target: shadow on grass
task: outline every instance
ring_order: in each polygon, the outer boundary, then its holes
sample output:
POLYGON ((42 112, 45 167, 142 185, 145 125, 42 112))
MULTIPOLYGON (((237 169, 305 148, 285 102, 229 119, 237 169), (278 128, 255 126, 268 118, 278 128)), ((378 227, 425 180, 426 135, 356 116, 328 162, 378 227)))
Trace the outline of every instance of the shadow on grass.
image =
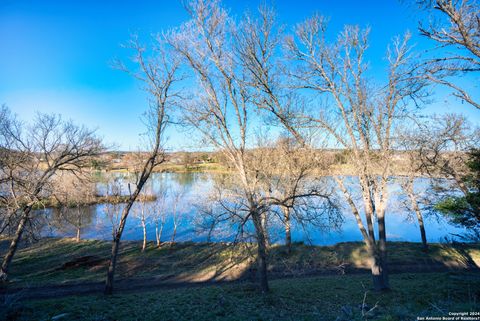
MULTIPOLYGON (((123 291, 135 291, 152 288, 168 288, 230 282, 256 281, 257 271, 254 254, 256 250, 254 245, 245 243, 164 243, 159 247, 150 241, 145 251, 141 252, 141 242, 124 241, 121 245, 116 277, 116 289, 123 291)), ((2 291, 11 293, 26 288, 33 289, 29 295, 41 297, 100 292, 103 288, 103 283, 110 253, 110 243, 105 241, 85 240, 78 243, 71 239, 48 238, 31 245, 22 244, 11 266, 11 280, 2 291)), ((370 272, 366 247, 360 242, 338 243, 332 246, 309 246, 298 243, 294 244, 289 255, 285 246, 273 245, 269 250, 269 277, 273 279, 279 278, 324 275, 338 275, 370 272)), ((428 253, 423 253, 421 244, 394 242, 388 244, 390 271, 394 273, 413 272, 430 272, 478 269, 480 258, 480 244, 455 245, 431 244, 428 253)), ((8 240, 0 240, 0 254, 4 254, 8 240)))

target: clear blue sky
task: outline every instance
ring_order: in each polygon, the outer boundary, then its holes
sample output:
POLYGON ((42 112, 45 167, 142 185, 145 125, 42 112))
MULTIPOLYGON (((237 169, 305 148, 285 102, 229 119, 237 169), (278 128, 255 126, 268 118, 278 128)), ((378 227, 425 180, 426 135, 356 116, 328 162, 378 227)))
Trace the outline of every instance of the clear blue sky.
MULTIPOLYGON (((38 111, 59 113, 64 116, 98 129, 98 133, 108 142, 116 142, 120 149, 135 149, 139 144, 139 134, 144 130, 140 117, 146 106, 145 96, 135 81, 127 75, 110 67, 108 62, 115 58, 128 59, 128 52, 119 46, 128 40, 131 33, 137 33, 144 36, 176 26, 187 19, 179 1, 156 0, 112 1, 78 0, 0 0, 0 104, 5 103, 23 119, 29 119, 38 111)), ((418 37, 417 22, 420 17, 414 8, 396 0, 360 1, 308 0, 282 1, 278 0, 273 2, 278 12, 279 20, 289 25, 299 22, 313 13, 318 12, 331 18, 331 30, 340 30, 344 24, 355 24, 372 27, 369 54, 373 71, 383 71, 384 63, 382 59, 386 46, 392 37, 410 29, 419 48, 426 48, 426 41, 418 37)), ((445 103, 445 98, 440 95, 436 103, 428 108, 442 113, 449 110, 467 114, 472 121, 478 123, 480 112, 469 106, 450 101, 450 106, 445 103)), ((230 8, 233 14, 239 16, 245 8, 255 9, 262 2, 252 0, 240 1, 226 0, 224 5, 230 8)), ((171 130, 169 134, 171 149, 191 148, 185 134, 171 130)))

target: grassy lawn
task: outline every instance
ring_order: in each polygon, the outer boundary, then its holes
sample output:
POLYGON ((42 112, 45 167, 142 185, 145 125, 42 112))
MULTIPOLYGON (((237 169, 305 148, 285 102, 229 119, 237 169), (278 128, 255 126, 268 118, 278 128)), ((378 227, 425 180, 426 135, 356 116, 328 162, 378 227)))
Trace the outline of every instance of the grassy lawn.
MULTIPOLYGON (((186 281, 227 280, 237 279, 242 277, 247 278, 253 274, 256 266, 249 252, 254 252, 254 248, 245 244, 233 246, 227 244, 189 243, 165 244, 158 249, 153 243, 149 243, 147 250, 142 254, 140 242, 122 242, 117 278, 143 278, 147 277, 174 278, 186 281)), ((32 286, 46 284, 60 284, 92 281, 103 281, 106 271, 106 266, 110 253, 110 243, 105 241, 87 240, 78 243, 70 239, 44 239, 34 244, 21 248, 16 255, 10 270, 10 287, 32 286)), ((294 244, 292 253, 288 256, 283 246, 273 246, 270 251, 270 262, 269 269, 273 277, 349 273, 361 271, 369 272, 369 264, 366 251, 363 243, 339 243, 333 246, 308 246, 301 244, 294 244)), ((472 264, 480 267, 480 244, 458 245, 431 244, 429 253, 422 253, 420 243, 397 243, 389 243, 389 257, 390 269, 394 272, 402 272, 443 271, 453 269, 462 269, 472 264)), ((0 241, 0 252, 2 256, 8 244, 7 240, 0 241)))
POLYGON ((464 273, 454 272, 442 273, 407 273, 391 275, 392 291, 380 294, 368 291, 370 277, 364 274, 275 280, 271 282, 271 293, 267 295, 260 295, 252 284, 228 285, 151 291, 132 294, 116 295, 107 298, 101 295, 85 296, 14 303, 2 313, 4 318, 14 320, 53 320, 55 316, 64 315, 59 320, 231 320, 401 320, 416 320, 416 316, 441 316, 453 311, 479 311, 480 274, 473 272, 464 273), (366 293, 365 302, 369 309, 378 306, 363 317, 360 309, 366 293))
MULTIPOLYGON (((273 246, 270 251, 271 294, 260 295, 251 281, 255 265, 249 253, 255 251, 251 245, 244 244, 234 247, 228 244, 187 243, 165 244, 159 248, 150 243, 145 253, 140 251, 140 242, 122 242, 117 279, 159 277, 169 280, 192 281, 245 279, 240 283, 166 289, 151 288, 130 293, 123 292, 108 298, 99 295, 73 296, 44 300, 19 300, 17 295, 7 295, 0 304, 0 317, 7 320, 336 320, 416 320, 417 316, 439 316, 454 311, 479 311, 480 272, 465 268, 480 265, 480 244, 459 245, 431 244, 429 253, 422 252, 420 243, 389 243, 389 255, 390 269, 398 274, 391 274, 392 291, 380 294, 369 291, 371 284, 365 247, 362 243, 342 243, 332 246, 310 246, 295 244, 289 256, 283 246, 273 246), (364 298, 368 308, 377 307, 363 316, 361 306, 364 298)), ((69 239, 44 239, 34 244, 21 246, 11 266, 11 281, 7 286, 12 288, 103 281, 110 250, 110 242, 89 240, 79 242, 69 239)), ((4 253, 9 240, 0 240, 0 255, 4 253)))

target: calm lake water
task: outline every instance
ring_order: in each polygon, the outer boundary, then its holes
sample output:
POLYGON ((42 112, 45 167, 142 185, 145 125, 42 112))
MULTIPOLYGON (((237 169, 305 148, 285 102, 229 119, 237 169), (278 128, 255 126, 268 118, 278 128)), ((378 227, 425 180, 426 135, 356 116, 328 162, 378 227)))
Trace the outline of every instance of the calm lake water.
MULTIPOLYGON (((173 211, 176 202, 176 218, 177 224, 176 241, 207 241, 207 232, 199 228, 200 214, 198 204, 207 197, 214 184, 215 174, 199 173, 154 173, 146 188, 147 193, 158 193, 164 190, 170 191, 165 201, 165 221, 162 236, 162 242, 171 240, 174 222, 173 211)), ((343 204, 342 219, 339 228, 335 230, 326 230, 315 226, 307 225, 303 228, 293 221, 292 234, 292 240, 319 245, 327 245, 349 241, 361 241, 362 237, 359 231, 353 216, 343 204)), ((401 205, 401 198, 398 185, 393 183, 390 188, 390 201, 386 216, 387 237, 389 241, 400 241, 421 242, 416 217, 401 205)), ((108 205, 102 204, 82 209, 86 217, 81 236, 86 239, 101 239, 110 240, 112 236, 112 221, 106 213, 112 214, 112 208, 108 205)), ((455 234, 461 234, 466 231, 449 223, 443 216, 424 212, 427 237, 430 242, 441 242, 455 234)), ((138 205, 129 216, 123 236, 123 240, 141 240, 143 236, 140 220, 134 215, 140 211, 138 205)), ((225 224, 213 230, 211 241, 231 241, 235 233, 234 229, 225 224)), ((52 236, 75 236, 75 229, 66 223, 59 226, 51 226, 45 230, 45 235, 52 236)), ((273 242, 281 243, 284 236, 282 230, 280 221, 271 223, 270 232, 273 242)), ((127 182, 132 179, 126 174, 118 174, 118 182, 123 194, 128 191, 127 182)), ((147 235, 149 241, 155 241, 155 228, 152 219, 147 219, 147 235)), ((424 179, 416 182, 416 192, 421 193, 426 192, 428 181, 424 179)), ((97 189, 99 193, 105 193, 107 188, 106 183, 97 183, 97 189)), ((51 209, 47 215, 52 215, 51 209)))

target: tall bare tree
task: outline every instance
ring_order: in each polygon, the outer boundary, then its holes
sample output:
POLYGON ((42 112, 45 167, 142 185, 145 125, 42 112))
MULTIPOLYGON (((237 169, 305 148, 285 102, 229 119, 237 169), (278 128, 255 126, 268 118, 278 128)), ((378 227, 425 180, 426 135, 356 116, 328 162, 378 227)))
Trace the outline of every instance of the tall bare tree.
POLYGON ((432 40, 437 45, 431 52, 432 58, 428 58, 421 66, 427 78, 433 82, 448 87, 453 91, 453 95, 473 106, 480 109, 479 97, 472 95, 472 89, 467 89, 457 81, 458 77, 468 75, 477 76, 480 69, 480 8, 478 2, 474 0, 420 0, 419 4, 431 17, 430 22, 419 22, 419 30, 422 35, 432 40))
MULTIPOLYGON (((410 98, 422 98, 423 80, 412 74, 410 49, 407 43, 409 35, 402 39, 397 38, 387 52, 387 59, 389 63, 387 84, 375 85, 368 80, 365 54, 368 46, 368 30, 362 30, 354 26, 346 26, 334 43, 327 42, 327 26, 326 19, 320 16, 315 16, 298 25, 293 36, 288 37, 284 45, 289 63, 285 67, 285 76, 269 77, 275 70, 278 48, 268 37, 274 31, 273 16, 267 11, 263 11, 259 32, 249 32, 249 48, 242 58, 255 67, 251 72, 256 80, 255 87, 263 89, 258 93, 268 102, 267 108, 294 137, 303 137, 301 131, 305 128, 314 127, 329 135, 332 142, 348 150, 354 169, 355 181, 339 175, 335 178, 357 222, 372 260, 371 268, 375 289, 380 290, 389 288, 387 265, 385 214, 388 197, 388 182, 391 174, 392 142, 397 122, 406 117, 408 108, 412 104, 410 98), (286 88, 301 93, 311 91, 317 95, 315 100, 316 110, 299 105, 278 104, 286 88), (362 204, 358 204, 348 185, 352 183, 359 190, 362 204), (373 218, 377 219, 379 241, 376 240, 373 218), (361 208, 364 208, 364 222, 361 216, 361 208)), ((299 139, 301 144, 309 140, 299 139)))
POLYGON ((241 230, 249 221, 253 225, 257 247, 257 260, 261 292, 269 291, 267 275, 267 234, 265 222, 271 205, 280 201, 268 195, 262 187, 262 181, 264 177, 263 169, 258 167, 253 153, 248 150, 253 147, 253 132, 255 124, 259 121, 255 111, 256 107, 252 99, 252 94, 247 79, 248 75, 245 67, 239 59, 237 48, 238 31, 236 22, 229 17, 218 1, 190 1, 184 6, 192 19, 170 34, 169 39, 172 46, 184 57, 184 61, 196 77, 199 89, 184 105, 184 121, 200 132, 205 141, 220 151, 226 159, 229 167, 233 169, 233 178, 238 182, 225 192, 230 202, 222 202, 228 215, 237 219, 241 230))
POLYGON ((163 38, 160 34, 154 40, 151 56, 147 55, 145 47, 140 44, 136 36, 129 42, 128 47, 133 50, 135 55, 133 61, 138 67, 134 70, 130 69, 123 63, 117 62, 116 67, 128 73, 140 81, 150 96, 150 107, 146 113, 147 136, 149 149, 140 167, 133 190, 129 187, 129 197, 123 210, 118 228, 115 232, 112 247, 112 251, 106 278, 105 291, 106 295, 112 294, 115 270, 121 237, 131 208, 151 174, 154 168, 165 160, 163 148, 165 129, 170 120, 175 99, 178 95, 172 87, 178 79, 177 71, 179 63, 174 53, 170 51, 163 38))
POLYGON ((310 89, 319 94, 328 96, 332 101, 319 116, 314 116, 310 120, 329 133, 342 147, 352 151, 351 160, 355 167, 356 185, 361 195, 366 227, 360 216, 361 208, 346 185, 346 177, 335 177, 356 220, 371 257, 371 268, 375 290, 389 289, 385 216, 388 197, 388 183, 392 173, 393 140, 398 122, 407 118, 412 98, 421 98, 422 80, 411 74, 411 55, 407 34, 403 39, 397 38, 387 52, 387 59, 389 63, 387 83, 379 86, 372 84, 368 80, 365 56, 368 45, 368 30, 347 26, 340 35, 336 43, 331 45, 325 42, 326 23, 322 17, 315 17, 296 27, 296 40, 290 39, 287 44, 292 59, 299 62, 300 66, 293 76, 304 89, 310 89), (373 222, 376 217, 378 228, 378 243, 373 222))
POLYGON ((201 133, 205 140, 223 153, 234 170, 234 174, 238 182, 237 192, 245 202, 243 211, 242 221, 252 221, 255 229, 258 248, 258 255, 257 259, 260 273, 260 284, 263 293, 269 290, 267 278, 267 259, 265 231, 261 223, 265 210, 259 202, 259 195, 256 187, 258 180, 246 165, 246 157, 248 138, 247 136, 252 124, 252 113, 249 95, 242 81, 244 72, 237 64, 233 51, 233 44, 230 35, 233 29, 233 23, 218 1, 193 1, 186 3, 186 9, 192 18, 178 30, 170 35, 170 42, 184 58, 187 64, 196 75, 200 89, 190 101, 185 104, 184 113, 185 121, 201 133))
POLYGON ((93 131, 76 125, 69 121, 62 120, 60 116, 54 115, 38 114, 34 121, 29 125, 21 122, 4 106, 1 111, 2 117, 0 123, 0 149, 2 153, 0 172, 0 183, 7 186, 9 193, 7 197, 14 200, 15 205, 11 210, 20 214, 9 248, 3 260, 0 273, 0 278, 3 282, 7 280, 10 265, 26 227, 31 218, 34 206, 46 198, 52 195, 53 188, 50 186, 56 175, 63 171, 67 171, 78 176, 88 165, 92 157, 98 155, 103 148, 99 139, 95 136, 93 131))

